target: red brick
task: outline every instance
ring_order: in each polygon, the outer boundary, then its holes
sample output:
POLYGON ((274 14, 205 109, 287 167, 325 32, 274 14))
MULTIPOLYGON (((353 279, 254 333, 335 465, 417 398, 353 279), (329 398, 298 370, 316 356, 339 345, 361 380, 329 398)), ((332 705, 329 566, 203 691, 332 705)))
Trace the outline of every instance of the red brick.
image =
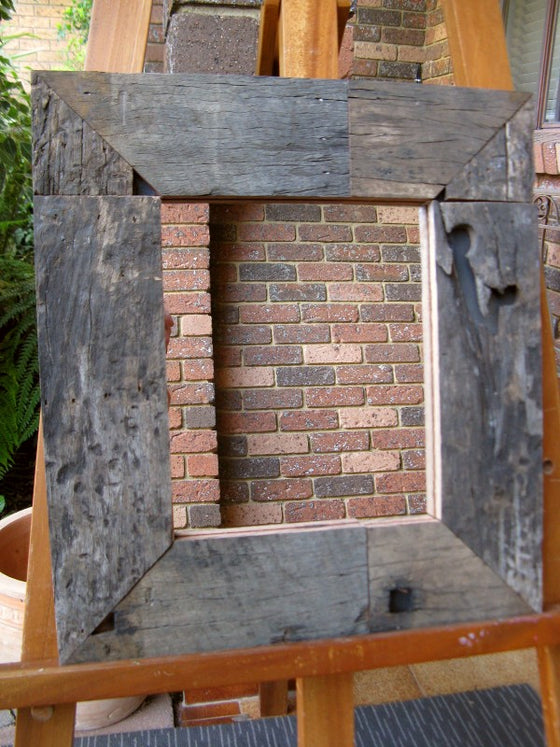
POLYGON ((397 342, 422 341, 422 325, 417 323, 411 324, 390 324, 389 329, 390 337, 393 342, 397 342))
POLYGON ((371 433, 372 448, 387 449, 404 449, 424 446, 425 440, 425 434, 423 429, 419 428, 408 429, 400 427, 395 429, 376 430, 371 433))
POLYGON ((367 283, 330 283, 328 289, 330 301, 344 301, 369 302, 381 301, 383 298, 383 290, 381 284, 367 283))
POLYGON ((353 273, 352 266, 348 263, 313 263, 302 263, 298 264, 297 269, 298 279, 303 282, 304 281, 323 280, 322 281, 336 281, 353 280, 353 273))
POLYGON ((271 223, 240 223, 238 226, 238 241, 293 241, 296 237, 296 231, 295 226, 287 224, 271 223))
POLYGON ((420 470, 425 469, 425 449, 416 449, 414 450, 407 450, 402 453, 403 467, 406 470, 420 470))
POLYGON ((283 413, 279 417, 279 423, 282 431, 311 431, 336 429, 339 425, 338 417, 335 412, 317 411, 303 411, 283 413))
POLYGON ((330 520, 345 518, 346 513, 343 500, 315 500, 289 503, 285 505, 284 510, 286 522, 291 523, 330 520))
POLYGON ((356 278, 358 281, 379 282, 391 281, 396 282, 403 282, 409 280, 409 273, 406 265, 399 265, 373 264, 356 266, 356 278))
POLYGON ((175 382, 180 380, 181 376, 181 369, 180 362, 176 360, 167 360, 166 365, 166 377, 168 382, 175 382))
POLYGON ((183 405, 206 404, 214 401, 214 388, 212 384, 203 381, 195 383, 182 383, 175 385, 169 387, 171 398, 171 403, 175 405, 183 405))
POLYGON ((357 306, 352 304, 336 304, 323 303, 315 304, 303 305, 301 309, 302 317, 302 321, 307 322, 357 322, 359 317, 359 312, 357 306))
POLYGON ((379 493, 393 493, 416 492, 425 490, 426 484, 424 472, 410 472, 408 473, 394 473, 375 476, 375 482, 376 488, 379 493))
POLYGON ((393 367, 387 364, 382 364, 378 365, 366 365, 340 366, 336 368, 337 383, 342 384, 355 384, 392 383, 394 379, 393 374, 393 367))
POLYGON ((263 283, 244 283, 242 284, 217 284, 214 292, 216 298, 221 298, 223 302, 231 304, 247 302, 267 301, 267 286, 263 283))
POLYGON ((404 243, 407 239, 406 229, 402 226, 388 225, 380 225, 360 225, 355 227, 355 240, 362 243, 404 243))
POLYGON ((251 486, 251 496, 252 500, 262 502, 267 501, 282 501, 301 500, 313 496, 313 485, 311 480, 303 479, 295 479, 269 480, 254 481, 251 486))
POLYGON ((325 221, 330 222, 367 223, 373 223, 377 221, 377 209, 374 205, 362 204, 330 204, 323 207, 323 213, 325 221))
POLYGON ((314 433, 309 436, 312 451, 316 453, 355 451, 361 451, 366 450, 369 446, 369 434, 363 431, 355 432, 344 431, 333 433, 314 433))
POLYGON ((387 303, 367 305, 361 306, 361 317, 363 322, 386 321, 392 321, 413 322, 415 317, 414 307, 413 304, 387 303))
POLYGON ((393 408, 383 407, 363 407, 359 408, 346 409, 340 412, 340 424, 342 428, 377 428, 397 425, 398 421, 397 413, 393 408))
POLYGON ((203 455, 187 456, 187 472, 190 477, 216 477, 218 474, 218 459, 216 454, 211 454, 209 455, 203 455))
POLYGON ((361 244, 363 245, 353 243, 351 244, 334 244, 325 246, 325 253, 327 261, 366 262, 376 262, 380 260, 381 254, 379 245, 361 244))
POLYGON ((306 363, 314 364, 327 363, 361 363, 362 359, 362 348, 357 344, 347 344, 334 343, 326 345, 309 345, 304 348, 304 359, 306 363))
POLYGON ((209 337, 189 337, 187 338, 172 338, 169 343, 168 356, 175 358, 204 358, 212 356, 212 339, 209 337))
POLYGON ((176 480, 172 481, 172 496, 174 502, 203 503, 215 503, 219 501, 220 497, 220 485, 218 479, 203 480, 199 479, 195 480, 190 479, 182 481, 176 480))
POLYGON ((171 478, 183 478, 185 475, 185 464, 183 455, 174 454, 170 456, 170 462, 171 478))
POLYGON ((400 386, 387 386, 377 384, 367 388, 366 395, 368 405, 389 404, 395 405, 402 404, 418 404, 423 402, 424 396, 423 387, 418 385, 400 386))
POLYGON ((231 505, 223 506, 222 511, 223 524, 225 527, 232 526, 250 526, 272 524, 278 524, 282 522, 282 505, 279 503, 247 503, 249 504, 231 505))
POLYGON ((342 464, 343 472, 348 474, 381 472, 398 470, 400 467, 400 457, 398 452, 382 451, 368 450, 370 451, 346 453, 342 455, 342 464))
POLYGON ((284 457, 280 459, 281 474, 284 476, 292 477, 313 476, 341 474, 341 469, 340 458, 337 456, 315 455, 305 456, 284 457))
POLYGON ((339 387, 322 387, 307 389, 305 395, 306 403, 308 407, 343 407, 361 405, 365 403, 364 387, 339 387))
POLYGON ((207 246, 209 242, 209 231, 207 225, 183 225, 179 226, 173 225, 162 225, 161 236, 162 246, 207 246))
POLYGON ((203 359, 201 360, 186 360, 181 363, 183 379, 187 381, 205 381, 213 379, 214 368, 212 359, 203 359))
POLYGON ((396 380, 400 383, 423 383, 424 379, 424 369, 422 364, 399 364, 394 367, 396 380))
POLYGON ((180 408, 176 407, 170 407, 168 417, 168 425, 171 430, 176 430, 181 428, 183 424, 182 416, 182 412, 180 408))
POLYGON ((210 280, 210 273, 206 270, 167 270, 163 272, 163 285, 164 291, 172 291, 176 290, 181 291, 191 290, 200 291, 204 291, 209 288, 210 280))
POLYGON ((371 323, 373 324, 363 323, 361 324, 334 324, 332 328, 332 336, 333 342, 360 342, 364 343, 375 342, 386 342, 388 338, 386 325, 371 323))
POLYGON ((217 446, 217 439, 215 431, 191 431, 193 432, 172 433, 170 441, 170 449, 172 453, 194 453, 211 452, 215 450, 217 446))
POLYGON ((305 454, 309 452, 308 440, 306 435, 302 433, 286 433, 262 434, 257 435, 251 434, 247 434, 248 456, 252 455, 279 454, 283 455, 290 454, 305 454))
POLYGON ((162 224, 204 224, 208 222, 209 218, 209 205, 204 203, 161 202, 161 220, 162 224))
POLYGON ((299 239, 303 241, 311 241, 327 243, 342 242, 352 241, 352 230, 348 225, 328 224, 301 224, 298 228, 299 239))
POLYGON ((395 344, 382 344, 365 346, 365 358, 367 362, 375 363, 378 362, 418 362, 420 359, 418 347, 419 346, 407 343, 399 343, 395 344))
POLYGON ((300 321, 300 312, 299 308, 296 304, 250 305, 243 305, 239 310, 239 321, 242 323, 293 323, 300 321))
POLYGON ((321 261, 324 257, 324 250, 322 244, 315 244, 307 243, 305 244, 292 242, 279 244, 269 243, 267 250, 269 260, 274 261, 321 261))
POLYGON ((260 221, 264 220, 265 214, 265 204, 257 202, 237 202, 239 203, 213 205, 211 209, 211 223, 236 223, 242 221, 260 221))
POLYGON ((165 294, 165 305, 168 312, 172 314, 205 313, 209 313, 211 308, 210 293, 200 292, 174 292, 165 294))
POLYGON ((162 265, 164 270, 169 269, 208 269, 210 256, 209 251, 205 248, 202 247, 194 249, 180 248, 174 249, 174 248, 162 250, 162 265))
POLYGON ((246 261, 252 261, 257 262, 266 260, 265 243, 257 242, 231 243, 221 242, 220 246, 223 253, 217 264, 227 264, 231 262, 246 261))
POLYGON ((375 496, 373 497, 361 497, 351 498, 347 500, 347 506, 348 516, 354 518, 371 518, 383 516, 402 515, 406 513, 406 502, 404 496, 395 496, 388 498, 375 496))
POLYGON ((421 494, 417 495, 411 495, 407 496, 408 512, 412 515, 418 514, 422 514, 427 512, 427 500, 425 494, 421 494))
POLYGON ((276 430, 276 414, 273 412, 256 412, 254 413, 234 413, 222 414, 220 418, 220 428, 223 433, 259 433, 272 432, 276 430))

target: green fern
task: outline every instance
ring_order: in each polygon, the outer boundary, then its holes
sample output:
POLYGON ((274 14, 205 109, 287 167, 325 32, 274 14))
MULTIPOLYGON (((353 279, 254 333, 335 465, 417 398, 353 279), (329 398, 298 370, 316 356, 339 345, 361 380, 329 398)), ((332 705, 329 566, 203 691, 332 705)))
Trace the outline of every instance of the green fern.
MULTIPOLYGON (((0 38, 0 482, 15 462, 18 451, 36 432, 38 423, 39 395, 33 256, 31 160, 31 113, 29 97, 18 78, 10 61, 3 53, 5 39, 0 38)), ((13 10, 12 0, 0 0, 0 19, 8 20, 13 10)), ((2 497, 8 494, 3 480, 0 490, 2 497)))

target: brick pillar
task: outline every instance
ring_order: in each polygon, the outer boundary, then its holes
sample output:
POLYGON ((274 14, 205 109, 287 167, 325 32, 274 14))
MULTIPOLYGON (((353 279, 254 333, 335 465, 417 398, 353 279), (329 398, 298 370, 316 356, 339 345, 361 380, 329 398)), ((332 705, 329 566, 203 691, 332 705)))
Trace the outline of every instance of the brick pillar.
POLYGON ((260 0, 183 0, 172 3, 166 0, 164 6, 167 31, 166 71, 172 73, 184 72, 201 73, 253 74, 255 70, 260 6, 260 0))

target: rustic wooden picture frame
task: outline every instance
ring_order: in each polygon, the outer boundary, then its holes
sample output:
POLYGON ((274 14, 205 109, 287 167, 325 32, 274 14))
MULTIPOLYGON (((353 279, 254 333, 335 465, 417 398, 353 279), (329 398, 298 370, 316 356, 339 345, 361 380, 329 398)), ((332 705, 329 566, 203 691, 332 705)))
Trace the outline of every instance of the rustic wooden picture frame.
POLYGON ((40 73, 34 75, 34 170, 39 341, 49 515, 59 653, 62 663, 144 657, 247 647, 508 616, 540 608, 542 516, 539 280, 535 213, 532 206, 531 105, 525 94, 365 81, 327 81, 218 76, 40 73), (159 197, 213 200, 222 198, 376 201, 419 204, 424 254, 426 409, 432 517, 193 533, 174 539, 171 520, 159 222, 159 197))

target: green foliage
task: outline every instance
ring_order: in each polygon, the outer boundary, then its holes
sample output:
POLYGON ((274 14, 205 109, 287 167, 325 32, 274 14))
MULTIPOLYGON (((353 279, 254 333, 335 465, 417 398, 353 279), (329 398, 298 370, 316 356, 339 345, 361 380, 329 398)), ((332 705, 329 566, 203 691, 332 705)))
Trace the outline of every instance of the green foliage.
POLYGON ((58 24, 57 28, 59 38, 67 40, 68 62, 68 67, 77 70, 83 69, 85 58, 85 51, 89 30, 92 6, 93 0, 71 0, 70 6, 64 10, 62 22, 58 24))
MULTIPOLYGON (((13 463, 15 453, 36 431, 38 422, 39 396, 33 258, 31 156, 31 120, 30 101, 9 58, 4 53, 5 39, 0 38, 0 425, 0 481, 13 463)), ((8 20, 13 9, 12 0, 0 0, 0 18, 8 20)))

